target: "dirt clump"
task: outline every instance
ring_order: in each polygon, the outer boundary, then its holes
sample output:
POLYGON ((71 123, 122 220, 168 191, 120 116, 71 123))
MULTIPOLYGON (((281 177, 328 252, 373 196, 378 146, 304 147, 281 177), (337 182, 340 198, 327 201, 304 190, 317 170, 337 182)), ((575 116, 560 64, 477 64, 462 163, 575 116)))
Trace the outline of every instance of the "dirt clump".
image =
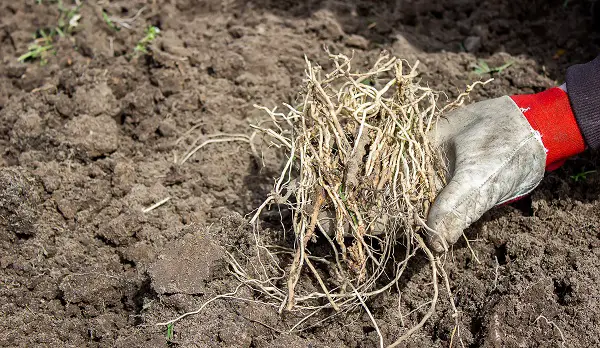
POLYGON ((11 233, 21 237, 30 237, 36 234, 36 226, 39 216, 39 207, 42 197, 39 183, 32 174, 21 168, 16 167, 14 168, 0 168, 0 227, 5 232, 2 234, 11 233))
POLYGON ((203 231, 197 230, 196 233, 189 233, 179 240, 167 246, 163 251, 159 252, 155 262, 151 264, 148 270, 152 283, 153 289, 159 294, 200 294, 205 291, 206 283, 224 271, 225 264, 224 259, 224 253, 203 231))
POLYGON ((107 116, 101 116, 95 117, 87 115, 82 115, 73 119, 65 125, 66 129, 66 137, 65 142, 71 139, 75 148, 85 153, 85 157, 94 158, 108 155, 113 152, 118 148, 118 138, 117 133, 119 130, 113 119, 107 116))

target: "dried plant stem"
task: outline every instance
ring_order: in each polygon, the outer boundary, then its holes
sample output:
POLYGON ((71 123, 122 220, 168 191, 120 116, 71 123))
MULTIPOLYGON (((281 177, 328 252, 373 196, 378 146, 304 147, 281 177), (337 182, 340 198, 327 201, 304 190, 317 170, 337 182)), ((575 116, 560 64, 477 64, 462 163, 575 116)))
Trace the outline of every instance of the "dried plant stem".
POLYGON ((331 296, 327 287, 319 275, 316 269, 309 259, 305 253, 305 261, 311 270, 313 274, 317 280, 328 300, 335 311, 340 311, 339 307, 336 303, 331 296))
POLYGON ((543 315, 541 313, 534 321, 534 323, 537 323, 539 319, 544 319, 548 325, 550 325, 557 329, 558 333, 559 332, 561 339, 561 347, 565 347, 566 346, 566 342, 565 337, 562 331, 558 325, 553 321, 550 320, 543 315))
POLYGON ((216 296, 210 299, 200 306, 197 310, 188 312, 183 314, 176 318, 165 322, 156 323, 157 326, 166 326, 174 323, 188 316, 193 315, 200 313, 203 309, 211 303, 217 300, 225 298, 234 298, 235 294, 238 292, 242 285, 243 284, 239 284, 234 291, 229 293, 216 296))
POLYGON ((227 137, 216 139, 210 139, 206 140, 199 145, 189 150, 184 156, 179 163, 181 165, 183 164, 199 150, 208 144, 224 142, 229 142, 238 141, 245 142, 249 144, 253 144, 252 143, 249 136, 242 137, 227 137))
POLYGON ((299 279, 303 261, 308 259, 305 256, 305 249, 308 242, 312 237, 316 226, 319 212, 324 201, 324 196, 322 192, 319 192, 317 196, 317 200, 314 205, 313 212, 311 216, 309 228, 304 236, 301 240, 301 245, 297 248, 293 263, 292 264, 288 281, 288 296, 287 309, 291 310, 294 305, 294 289, 299 279))
POLYGON ((352 289, 354 293, 357 297, 363 307, 371 320, 379 338, 379 346, 382 348, 384 347, 384 340, 378 325, 375 319, 371 313, 371 312, 358 291, 351 285, 352 289))
POLYGON ((453 317, 455 321, 455 326, 453 330, 451 335, 451 339, 449 347, 451 348, 453 346, 454 338, 457 335, 463 347, 465 347, 460 336, 460 324, 459 313, 456 307, 449 280, 449 278, 444 268, 443 264, 438 256, 436 258, 436 262, 442 276, 448 295, 449 302, 453 311, 453 317))

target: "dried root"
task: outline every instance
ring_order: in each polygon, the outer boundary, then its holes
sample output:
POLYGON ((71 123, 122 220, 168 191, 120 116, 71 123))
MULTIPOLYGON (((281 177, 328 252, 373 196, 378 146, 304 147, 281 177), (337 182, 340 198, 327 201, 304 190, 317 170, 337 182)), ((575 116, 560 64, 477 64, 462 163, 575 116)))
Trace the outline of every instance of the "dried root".
MULTIPOLYGON (((439 94, 415 81, 418 63, 411 67, 405 61, 383 54, 368 72, 353 73, 350 57, 328 54, 335 68, 328 74, 307 59, 305 86, 298 106, 285 105, 288 110, 285 114, 259 106, 269 116, 269 120, 253 126, 255 133, 250 137, 239 135, 219 135, 209 139, 197 139, 182 159, 182 163, 208 142, 233 141, 252 142, 258 131, 270 145, 286 151, 287 160, 273 190, 251 219, 256 245, 254 259, 261 262, 244 265, 229 252, 231 273, 243 284, 257 292, 261 302, 300 315, 300 320, 285 331, 294 332, 316 326, 333 315, 360 307, 365 308, 375 327, 382 347, 383 337, 372 314, 366 306, 367 299, 397 286, 410 260, 421 249, 429 260, 432 277, 432 299, 418 308, 429 306, 420 321, 389 346, 397 346, 423 325, 434 312, 438 297, 438 277, 440 271, 449 292, 449 284, 442 264, 428 248, 421 235, 435 233, 425 225, 428 210, 446 173, 441 156, 428 141, 427 133, 443 112, 462 103, 476 84, 471 85, 457 100, 442 107, 438 106, 439 94), (295 244, 294 250, 265 245, 260 235, 259 216, 271 205, 288 208, 291 213, 295 244), (309 247, 322 237, 331 250, 331 258, 314 256, 309 247), (281 253, 286 254, 291 263, 288 268, 281 264, 281 253)), ((456 317, 458 330, 458 312, 453 306, 456 317)))
MULTIPOLYGON (((285 295, 277 298, 285 310, 320 310, 326 308, 342 311, 362 305, 369 298, 389 289, 398 282, 409 260, 418 249, 423 249, 430 259, 435 293, 428 316, 433 312, 437 298, 437 266, 432 254, 419 236, 420 232, 433 233, 425 224, 428 209, 436 194, 436 185, 445 176, 442 159, 429 142, 426 135, 443 110, 437 106, 439 94, 415 82, 418 63, 411 68, 405 61, 383 54, 366 74, 352 72, 351 59, 343 55, 329 54, 335 70, 327 74, 307 60, 306 87, 302 95, 302 103, 296 107, 285 105, 289 110, 286 114, 263 108, 272 121, 269 125, 252 126, 270 138, 271 143, 288 151, 288 160, 270 195, 255 214, 251 222, 256 223, 263 209, 272 204, 285 205, 292 211, 296 246, 287 277, 285 295), (310 260, 308 247, 318 237, 326 237, 336 261, 329 263, 336 277, 324 280, 310 260), (298 286, 301 275, 305 270, 315 277, 321 290, 308 292, 298 286), (400 242, 406 250, 403 260, 395 260, 393 248, 400 242), (396 261, 390 273, 389 261, 396 261), (385 283, 380 282, 386 277, 390 280, 385 283), (385 82, 377 89, 380 80, 385 82)), ((405 333, 403 339, 420 327, 421 323, 405 333)), ((444 108, 460 104, 466 95, 462 95, 460 99, 444 108)))

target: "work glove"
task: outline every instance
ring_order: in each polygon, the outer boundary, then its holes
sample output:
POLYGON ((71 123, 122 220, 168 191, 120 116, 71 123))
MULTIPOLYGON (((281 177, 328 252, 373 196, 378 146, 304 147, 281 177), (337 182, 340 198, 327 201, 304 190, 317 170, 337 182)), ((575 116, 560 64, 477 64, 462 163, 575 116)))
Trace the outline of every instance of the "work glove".
POLYGON ((447 162, 446 186, 440 191, 430 209, 427 221, 430 247, 438 252, 443 252, 460 238, 464 230, 491 208, 517 199, 531 192, 543 178, 545 170, 553 170, 563 164, 566 159, 585 150, 584 141, 572 111, 567 93, 562 88, 553 88, 544 92, 531 95, 506 96, 473 104, 458 109, 441 118, 434 126, 430 136, 432 143, 440 148, 447 162))

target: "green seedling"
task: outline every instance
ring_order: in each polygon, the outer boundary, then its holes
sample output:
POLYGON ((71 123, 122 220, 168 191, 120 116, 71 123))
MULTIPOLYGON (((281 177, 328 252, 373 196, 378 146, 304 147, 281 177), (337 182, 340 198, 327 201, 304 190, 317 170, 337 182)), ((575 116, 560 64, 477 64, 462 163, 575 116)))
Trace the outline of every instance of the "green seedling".
POLYGON ((157 38, 159 33, 160 33, 160 29, 154 26, 150 26, 146 29, 145 33, 145 37, 140 40, 137 44, 134 50, 137 54, 138 53, 148 54, 148 46, 157 38))
POLYGON ((584 181, 586 180, 588 175, 595 173, 596 173, 596 170, 590 170, 592 171, 587 171, 581 172, 571 176, 570 177, 573 181, 577 182, 584 181))
POLYGON ((116 26, 116 25, 111 19, 105 11, 103 11, 102 14, 103 19, 108 26, 112 29, 116 31, 120 31, 120 28, 116 26))
POLYGON ((167 325, 167 331, 166 338, 169 342, 170 341, 173 339, 174 335, 174 325, 175 324, 171 323, 167 325))
POLYGON ((53 41, 51 36, 47 34, 42 30, 40 30, 40 37, 34 39, 34 40, 28 47, 28 51, 24 54, 17 58, 19 62, 33 61, 32 60, 40 59, 40 64, 44 66, 47 62, 46 56, 50 52, 55 52, 54 50, 53 41))
POLYGON ((339 192, 340 197, 343 202, 345 202, 347 200, 345 194, 344 189, 344 185, 340 185, 339 192))
MULTIPOLYGON (((56 51, 53 44, 57 36, 64 37, 71 34, 78 25, 81 18, 79 13, 81 6, 81 2, 75 1, 76 5, 68 7, 64 5, 62 0, 49 1, 58 5, 59 14, 56 26, 47 30, 41 29, 37 32, 32 43, 28 47, 28 51, 17 58, 19 62, 33 61, 39 58, 41 66, 47 64, 47 56, 49 52, 56 54, 56 51)), ((40 5, 44 2, 41 0, 37 0, 37 4, 40 5)))
POLYGON ((479 75, 496 73, 500 73, 507 68, 511 66, 514 62, 510 61, 498 67, 490 67, 483 59, 479 59, 477 64, 474 65, 474 72, 479 75))
POLYGON ((69 34, 78 26, 81 16, 79 13, 81 5, 79 3, 75 6, 69 7, 65 7, 62 0, 58 1, 59 16, 57 24, 56 31, 61 37, 65 37, 65 33, 69 34))
POLYGON ((361 81, 362 84, 370 86, 374 86, 374 84, 375 84, 373 80, 369 78, 366 78, 361 81))

